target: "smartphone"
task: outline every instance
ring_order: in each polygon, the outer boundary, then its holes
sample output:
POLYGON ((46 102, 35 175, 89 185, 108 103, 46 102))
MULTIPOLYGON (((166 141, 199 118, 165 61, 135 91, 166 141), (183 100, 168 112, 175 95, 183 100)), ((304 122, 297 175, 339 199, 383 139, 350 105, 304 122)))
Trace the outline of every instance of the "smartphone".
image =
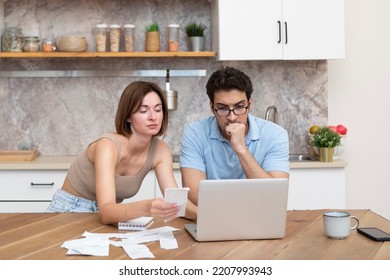
POLYGON ((371 227, 369 228, 358 228, 357 230, 360 234, 364 235, 369 238, 376 241, 390 241, 390 234, 387 233, 377 228, 371 227))

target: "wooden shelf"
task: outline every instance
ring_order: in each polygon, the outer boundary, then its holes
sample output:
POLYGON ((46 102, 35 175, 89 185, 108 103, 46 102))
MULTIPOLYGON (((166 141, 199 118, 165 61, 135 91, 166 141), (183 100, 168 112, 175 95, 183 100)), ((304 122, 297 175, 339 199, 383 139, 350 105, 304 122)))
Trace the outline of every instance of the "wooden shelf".
POLYGON ((101 58, 108 57, 119 57, 123 58, 130 57, 128 58, 135 57, 141 58, 144 57, 183 57, 216 57, 216 52, 207 51, 205 52, 0 52, 0 58, 92 58, 97 57, 101 58))

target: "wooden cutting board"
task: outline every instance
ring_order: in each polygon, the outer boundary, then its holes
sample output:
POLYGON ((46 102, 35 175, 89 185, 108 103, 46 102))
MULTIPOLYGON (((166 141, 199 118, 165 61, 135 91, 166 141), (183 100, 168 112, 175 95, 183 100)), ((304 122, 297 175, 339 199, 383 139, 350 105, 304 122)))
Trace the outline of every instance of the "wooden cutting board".
POLYGON ((18 150, 12 151, 0 150, 0 161, 13 161, 11 162, 20 161, 31 161, 35 158, 37 157, 38 153, 37 149, 32 149, 34 150, 18 150))

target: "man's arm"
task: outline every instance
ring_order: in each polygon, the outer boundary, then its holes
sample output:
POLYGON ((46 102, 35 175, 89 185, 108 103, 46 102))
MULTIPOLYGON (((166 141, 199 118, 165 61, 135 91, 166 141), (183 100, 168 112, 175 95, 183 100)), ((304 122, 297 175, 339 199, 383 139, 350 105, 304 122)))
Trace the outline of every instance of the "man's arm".
POLYGON ((206 179, 206 175, 205 172, 196 169, 190 168, 181 168, 182 184, 183 187, 187 187, 190 189, 189 194, 189 199, 193 204, 197 206, 198 204, 198 190, 199 182, 206 179))
POLYGON ((241 151, 236 153, 240 161, 240 163, 245 174, 248 179, 253 178, 289 178, 289 174, 284 172, 278 171, 276 171, 266 172, 254 158, 247 148, 245 147, 246 148, 241 151))
POLYGON ((289 178, 289 174, 281 171, 274 171, 266 172, 255 159, 246 146, 244 141, 245 133, 245 125, 240 123, 230 124, 226 129, 226 133, 230 136, 230 143, 234 151, 238 157, 243 170, 247 178, 289 178))

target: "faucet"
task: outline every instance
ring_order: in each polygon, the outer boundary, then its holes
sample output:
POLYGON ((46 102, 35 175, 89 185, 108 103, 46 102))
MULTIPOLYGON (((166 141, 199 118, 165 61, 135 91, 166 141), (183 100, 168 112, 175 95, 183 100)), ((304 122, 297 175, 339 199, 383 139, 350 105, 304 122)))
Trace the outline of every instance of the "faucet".
POLYGON ((277 123, 277 110, 276 106, 272 105, 273 106, 270 106, 266 109, 265 118, 267 121, 274 121, 272 122, 277 123), (273 111, 273 117, 271 120, 270 116, 270 112, 273 111))

